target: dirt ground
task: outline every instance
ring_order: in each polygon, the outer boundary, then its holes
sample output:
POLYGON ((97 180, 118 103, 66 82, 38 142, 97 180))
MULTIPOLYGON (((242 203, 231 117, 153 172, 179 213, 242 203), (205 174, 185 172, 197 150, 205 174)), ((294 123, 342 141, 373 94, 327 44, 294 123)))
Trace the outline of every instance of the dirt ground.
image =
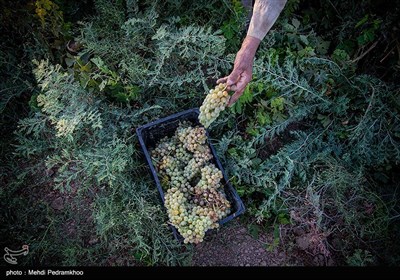
POLYGON ((230 225, 225 225, 218 231, 212 233, 207 237, 205 241, 195 246, 195 251, 192 264, 194 266, 282 266, 305 265, 297 262, 288 255, 283 248, 278 247, 269 251, 267 250, 268 246, 273 243, 273 236, 260 235, 258 239, 255 239, 251 236, 246 227, 237 221, 232 221, 230 225))
MULTIPOLYGON (((261 233, 260 231, 256 239, 251 235, 246 224, 237 219, 222 226, 220 229, 207 233, 205 240, 201 243, 194 246, 194 253, 190 266, 297 266, 320 265, 332 265, 332 262, 321 259, 319 255, 309 254, 315 246, 310 240, 314 240, 307 232, 301 231, 295 231, 292 239, 294 243, 284 243, 280 242, 278 246, 270 246, 274 243, 273 230, 261 233)), ((91 215, 90 209, 92 208, 93 198, 88 196, 77 200, 77 186, 73 183, 71 192, 60 193, 58 190, 46 191, 42 190, 38 195, 45 201, 57 212, 65 211, 65 208, 71 207, 70 211, 80 214, 73 219, 66 221, 62 229, 63 235, 67 238, 81 238, 88 246, 92 246, 100 241, 96 235, 86 231, 82 232, 79 229, 81 223, 94 227, 94 222, 91 215)), ((135 261, 128 253, 123 256, 108 256, 107 265, 136 265, 135 261)), ((285 230, 280 233, 286 235, 285 230)))

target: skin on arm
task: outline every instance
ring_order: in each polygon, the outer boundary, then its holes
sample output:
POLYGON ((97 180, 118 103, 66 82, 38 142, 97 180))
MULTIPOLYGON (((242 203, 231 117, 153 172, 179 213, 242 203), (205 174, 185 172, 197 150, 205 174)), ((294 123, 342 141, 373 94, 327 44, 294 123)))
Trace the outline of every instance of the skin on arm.
POLYGON ((256 51, 260 43, 274 24, 284 7, 287 1, 288 0, 255 0, 253 9, 253 13, 246 38, 244 40, 241 47, 236 56, 233 69, 230 75, 216 81, 219 83, 227 83, 228 90, 235 91, 228 103, 228 106, 232 106, 239 98, 243 93, 247 85, 252 80, 253 63, 256 51))
POLYGON ((234 104, 239 98, 243 93, 247 85, 252 79, 252 72, 254 57, 257 49, 261 41, 260 39, 247 35, 242 44, 242 46, 236 56, 233 70, 229 76, 217 80, 217 83, 227 83, 228 89, 235 92, 230 99, 228 103, 228 107, 234 104))

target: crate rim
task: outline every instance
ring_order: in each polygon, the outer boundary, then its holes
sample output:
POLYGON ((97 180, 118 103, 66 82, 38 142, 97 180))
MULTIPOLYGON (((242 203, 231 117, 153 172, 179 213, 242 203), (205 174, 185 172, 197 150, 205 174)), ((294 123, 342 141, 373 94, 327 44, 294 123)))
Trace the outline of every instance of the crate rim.
MULTIPOLYGON (((187 110, 183 111, 170 115, 164 117, 143 125, 137 128, 136 129, 136 133, 139 139, 139 142, 147 162, 149 166, 161 198, 163 205, 162 205, 165 209, 165 195, 158 177, 157 172, 151 160, 151 157, 148 151, 148 149, 143 139, 143 130, 148 129, 156 125, 158 125, 168 121, 172 119, 176 119, 182 116, 193 112, 199 114, 199 108, 192 108, 187 110)), ((207 141, 212 153, 216 158, 216 163, 218 167, 221 171, 227 187, 228 187, 233 194, 233 198, 238 204, 238 209, 233 213, 218 221, 218 225, 222 225, 245 212, 245 207, 236 190, 231 184, 229 179, 226 175, 225 171, 217 155, 215 148, 209 140, 210 138, 208 130, 205 128, 207 139, 207 141)), ((183 237, 179 233, 176 227, 172 225, 169 226, 172 228, 173 234, 177 240, 181 240, 183 237)))

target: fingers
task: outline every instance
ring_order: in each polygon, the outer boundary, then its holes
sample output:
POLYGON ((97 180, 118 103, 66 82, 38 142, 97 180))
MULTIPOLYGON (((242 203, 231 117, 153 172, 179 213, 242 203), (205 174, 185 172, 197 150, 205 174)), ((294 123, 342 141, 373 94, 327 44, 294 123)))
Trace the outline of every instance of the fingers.
POLYGON ((243 93, 248 83, 250 82, 251 78, 250 76, 244 73, 240 78, 236 85, 231 86, 231 90, 235 91, 235 92, 230 99, 228 103, 228 106, 232 106, 240 97, 243 93))
POLYGON ((222 83, 226 83, 228 78, 228 76, 218 79, 216 83, 218 84, 222 83))
POLYGON ((233 70, 231 74, 228 76, 221 78, 217 80, 217 84, 223 83, 227 83, 227 89, 230 90, 235 91, 235 85, 241 77, 241 72, 237 70, 233 70))
POLYGON ((235 70, 233 70, 231 74, 228 77, 227 81, 227 85, 228 87, 233 85, 236 84, 239 79, 241 75, 241 71, 235 70))
POLYGON ((243 79, 242 77, 236 84, 231 86, 230 89, 231 90, 236 92, 244 90, 244 89, 248 83, 249 82, 243 79))
POLYGON ((237 70, 233 70, 229 76, 224 77, 217 80, 217 84, 223 83, 227 83, 227 85, 228 87, 237 83, 241 76, 241 72, 237 70))
POLYGON ((227 83, 227 89, 235 92, 231 97, 227 105, 230 107, 231 106, 238 100, 243 93, 248 83, 250 82, 252 74, 252 71, 243 71, 233 70, 231 74, 229 76, 221 78, 217 80, 217 83, 227 83))

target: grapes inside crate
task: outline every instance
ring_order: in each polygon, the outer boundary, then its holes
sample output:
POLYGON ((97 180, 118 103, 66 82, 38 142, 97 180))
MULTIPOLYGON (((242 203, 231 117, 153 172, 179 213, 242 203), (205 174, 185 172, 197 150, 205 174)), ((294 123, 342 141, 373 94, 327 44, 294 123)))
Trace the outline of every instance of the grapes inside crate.
POLYGON ((174 235, 177 239, 186 243, 197 243, 202 242, 207 231, 216 228, 238 216, 244 212, 244 206, 236 191, 229 182, 221 163, 218 158, 214 148, 208 140, 209 136, 207 131, 198 121, 199 109, 191 109, 186 111, 172 115, 145 125, 137 129, 137 134, 146 159, 169 217, 169 223, 174 235))

